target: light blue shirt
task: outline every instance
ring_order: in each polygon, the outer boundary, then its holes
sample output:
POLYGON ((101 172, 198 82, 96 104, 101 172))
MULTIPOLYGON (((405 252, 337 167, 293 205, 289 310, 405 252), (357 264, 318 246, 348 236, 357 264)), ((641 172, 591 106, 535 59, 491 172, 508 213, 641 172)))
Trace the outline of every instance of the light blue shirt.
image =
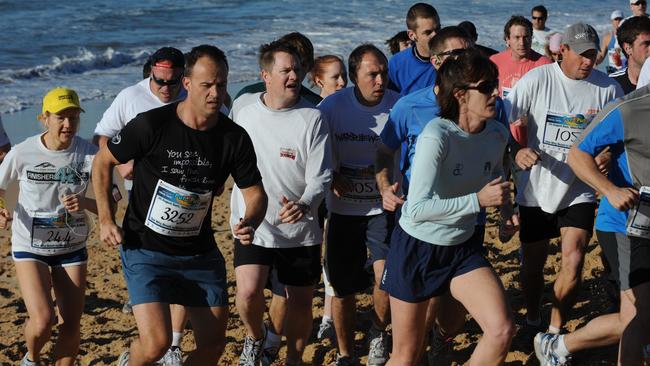
POLYGON ((503 157, 508 141, 509 133, 502 123, 495 120, 488 120, 483 130, 475 135, 464 132, 454 121, 438 118, 427 124, 419 136, 414 158, 408 199, 402 207, 402 215, 399 222, 405 232, 420 240, 439 245, 458 245, 469 239, 473 234, 480 208, 477 193, 489 182, 499 176, 503 176, 503 157))

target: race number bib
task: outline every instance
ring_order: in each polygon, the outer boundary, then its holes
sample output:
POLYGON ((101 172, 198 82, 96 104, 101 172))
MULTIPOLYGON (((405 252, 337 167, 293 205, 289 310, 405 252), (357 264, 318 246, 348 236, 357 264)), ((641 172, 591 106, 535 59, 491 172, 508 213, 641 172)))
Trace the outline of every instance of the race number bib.
POLYGON ((209 209, 212 199, 212 193, 209 192, 201 194, 185 190, 160 180, 159 180, 154 192, 151 204, 150 204, 145 222, 145 226, 160 234, 175 237, 180 237, 195 236, 199 234, 204 219, 209 209))
POLYGON ((650 239, 650 187, 646 186, 642 186, 639 192, 640 195, 638 205, 632 210, 631 210, 628 218, 627 233, 628 235, 647 239, 650 239))
POLYGON ((590 123, 594 116, 593 114, 581 114, 571 115, 556 113, 548 110, 543 130, 542 147, 548 151, 554 151, 563 153, 567 153, 573 144, 590 123))
POLYGON ((503 87, 502 90, 502 98, 504 99, 508 96, 511 91, 511 88, 503 87))
POLYGON ((68 213, 64 212, 59 214, 36 214, 32 217, 31 236, 31 247, 38 249, 61 249, 73 247, 82 244, 86 241, 88 234, 88 227, 83 213, 68 213))
POLYGON ((352 190, 342 195, 340 199, 346 202, 352 203, 369 204, 376 204, 382 202, 381 196, 376 183, 375 176, 374 166, 361 167, 357 167, 349 165, 342 165, 340 169, 340 174, 347 178, 352 184, 352 190))

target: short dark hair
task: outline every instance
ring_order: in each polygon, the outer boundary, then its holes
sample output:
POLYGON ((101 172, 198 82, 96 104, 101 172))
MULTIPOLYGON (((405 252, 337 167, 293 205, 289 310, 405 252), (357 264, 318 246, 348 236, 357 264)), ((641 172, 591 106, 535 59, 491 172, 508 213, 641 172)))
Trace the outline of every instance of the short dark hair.
POLYGON ((467 41, 467 42, 471 42, 466 32, 461 28, 457 26, 449 26, 443 28, 433 37, 429 40, 428 44, 430 51, 430 56, 432 57, 439 53, 444 49, 446 41, 450 39, 457 38, 463 39, 467 41))
POLYGON ((498 69, 496 65, 486 57, 478 51, 474 49, 470 49, 457 58, 446 61, 438 71, 436 81, 438 88, 437 99, 440 106, 440 117, 458 122, 460 108, 459 103, 454 94, 456 91, 466 89, 471 83, 475 83, 483 80, 490 81, 494 81, 498 79, 498 69))
POLYGON ((258 59, 260 69, 268 72, 272 72, 271 71, 275 62, 275 54, 280 52, 284 52, 292 55, 300 65, 301 61, 300 55, 298 52, 292 45, 286 42, 279 40, 277 40, 267 44, 260 45, 258 59))
POLYGON ((434 19, 439 27, 440 21, 438 13, 432 5, 424 3, 417 3, 410 7, 407 13, 406 22, 407 29, 412 30, 416 30, 417 26, 416 18, 420 18, 429 19, 434 19))
POLYGON ((548 12, 545 6, 541 5, 536 5, 538 6, 533 7, 531 11, 531 15, 533 12, 537 12, 542 13, 542 16, 545 20, 548 16, 548 12))
POLYGON ((504 39, 508 39, 510 36, 510 30, 512 26, 521 26, 525 27, 528 35, 532 37, 533 29, 532 22, 523 16, 519 15, 513 15, 504 26, 504 39))
POLYGON ((401 31, 397 33, 394 36, 384 42, 388 46, 389 50, 393 55, 399 52, 400 52, 400 47, 399 43, 402 42, 410 42, 411 40, 409 39, 407 31, 401 31))
POLYGON ((185 68, 184 75, 187 77, 191 76, 192 71, 194 66, 198 60, 203 57, 207 57, 217 64, 222 63, 228 68, 229 67, 225 53, 217 47, 212 45, 203 44, 192 48, 190 52, 185 55, 185 68))
POLYGON ((354 49, 351 53, 348 59, 348 65, 349 77, 352 82, 356 84, 357 78, 356 78, 359 67, 364 55, 371 52, 375 54, 378 58, 384 61, 387 66, 388 60, 383 52, 373 44, 366 43, 359 46, 354 49))
MULTIPOLYGON (((635 16, 630 18, 629 18, 622 23, 617 30, 616 35, 617 39, 621 46, 625 43, 632 45, 640 33, 650 33, 650 18, 643 16, 635 16)), ((623 52, 626 57, 629 57, 624 47, 621 47, 623 52)))
POLYGON ((305 68, 305 70, 302 70, 305 74, 311 71, 314 63, 314 50, 313 45, 309 39, 306 36, 299 32, 294 32, 283 35, 279 40, 286 43, 292 46, 297 52, 300 58, 301 66, 305 68))
POLYGON ((152 60, 148 59, 147 60, 143 66, 142 72, 143 78, 144 79, 146 79, 150 77, 151 73, 151 61, 152 60))
POLYGON ((470 39, 475 43, 478 38, 478 36, 476 28, 474 24, 470 21, 464 21, 460 23, 459 22, 458 27, 459 27, 465 31, 470 39))

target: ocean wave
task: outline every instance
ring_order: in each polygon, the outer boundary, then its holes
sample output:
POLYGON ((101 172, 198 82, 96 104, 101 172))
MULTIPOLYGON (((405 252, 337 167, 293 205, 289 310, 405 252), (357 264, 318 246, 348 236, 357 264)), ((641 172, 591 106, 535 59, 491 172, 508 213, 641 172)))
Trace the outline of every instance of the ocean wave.
POLYGON ((41 78, 45 78, 59 75, 76 74, 81 74, 89 71, 111 69, 116 68, 135 63, 142 64, 149 55, 149 51, 138 51, 130 53, 125 53, 117 51, 110 47, 100 53, 95 53, 85 48, 79 48, 77 55, 71 56, 54 56, 50 64, 40 65, 30 68, 14 70, 6 70, 0 73, 0 80, 4 83, 8 83, 14 80, 20 80, 41 78))

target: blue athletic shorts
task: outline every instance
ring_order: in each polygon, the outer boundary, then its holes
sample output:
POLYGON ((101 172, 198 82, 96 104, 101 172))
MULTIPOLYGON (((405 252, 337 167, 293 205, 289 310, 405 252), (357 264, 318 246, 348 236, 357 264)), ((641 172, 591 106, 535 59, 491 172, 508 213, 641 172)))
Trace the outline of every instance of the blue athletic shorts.
POLYGON ((87 263, 88 255, 85 247, 70 253, 50 256, 40 255, 29 252, 21 251, 12 252, 13 261, 34 261, 42 263, 51 267, 62 267, 78 265, 87 263))
POLYGON ((483 230, 478 226, 471 238, 462 244, 449 246, 437 245, 419 240, 406 233, 398 224, 392 234, 391 243, 382 278, 381 288, 389 293, 392 297, 408 302, 415 303, 424 301, 443 294, 449 291, 449 284, 453 278, 480 268, 492 266, 485 257, 485 250, 483 246, 483 230))
POLYGON ((120 250, 124 275, 127 285, 129 296, 133 305, 156 302, 182 305, 193 307, 218 307, 227 306, 228 302, 226 270, 224 258, 217 248, 202 254, 185 256, 171 255, 156 251, 141 249, 126 249, 121 245, 120 250))

